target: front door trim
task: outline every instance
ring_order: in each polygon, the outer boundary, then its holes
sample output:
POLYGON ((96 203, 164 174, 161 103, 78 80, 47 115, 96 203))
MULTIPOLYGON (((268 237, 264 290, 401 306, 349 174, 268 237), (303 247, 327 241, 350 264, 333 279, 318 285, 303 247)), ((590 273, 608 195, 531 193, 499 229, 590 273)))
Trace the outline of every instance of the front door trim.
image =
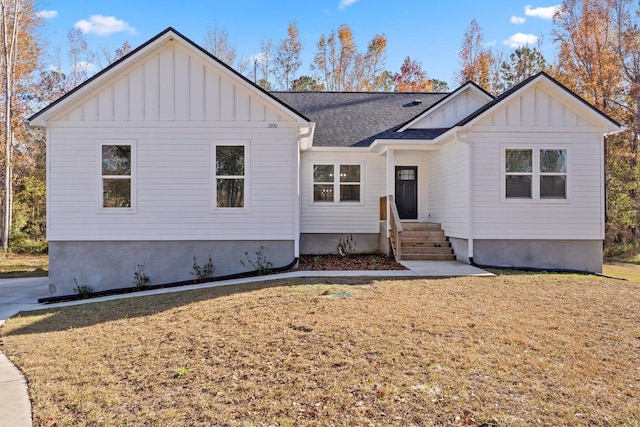
POLYGON ((401 220, 418 220, 418 166, 395 166, 395 172, 394 176, 395 186, 395 202, 401 220))

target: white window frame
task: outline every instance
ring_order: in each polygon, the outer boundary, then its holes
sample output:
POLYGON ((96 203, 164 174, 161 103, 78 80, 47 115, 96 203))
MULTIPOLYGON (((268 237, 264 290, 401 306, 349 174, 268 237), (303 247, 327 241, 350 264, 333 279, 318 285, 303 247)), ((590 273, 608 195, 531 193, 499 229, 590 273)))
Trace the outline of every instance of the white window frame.
POLYGON ((572 155, 569 147, 561 144, 556 145, 540 144, 524 144, 522 145, 510 144, 501 146, 500 172, 500 194, 501 202, 519 204, 517 203, 554 204, 562 204, 571 203, 571 183, 572 179, 571 162, 572 155), (532 150, 532 173, 506 173, 506 150, 532 150), (540 173, 540 150, 566 150, 566 173, 540 173), (524 198, 506 197, 506 175, 532 175, 532 198, 524 198), (566 178, 566 189, 565 198, 540 198, 540 176, 547 176, 564 175, 566 178))
POLYGON ((315 205, 336 205, 347 206, 364 205, 364 175, 365 171, 363 162, 358 162, 346 161, 342 162, 328 161, 314 161, 310 163, 310 204, 315 205), (340 185, 356 184, 355 182, 341 183, 340 180, 340 166, 360 166, 359 201, 340 201, 340 185), (334 168, 334 179, 333 183, 314 183, 314 166, 332 165, 334 168), (334 198, 333 202, 327 201, 314 201, 314 184, 320 184, 333 185, 334 189, 334 198))
POLYGON ((97 199, 98 213, 119 214, 129 214, 136 213, 137 205, 137 140, 102 140, 97 145, 97 173, 98 181, 97 183, 98 195, 97 199), (104 207, 103 202, 104 202, 103 185, 105 178, 118 179, 125 179, 123 175, 114 176, 102 174, 102 152, 104 146, 115 146, 117 145, 121 146, 126 145, 130 146, 131 158, 131 173, 129 176, 131 188, 130 190, 131 200, 131 206, 122 208, 118 207, 104 207))
POLYGON ((229 214, 250 213, 250 159, 251 154, 250 150, 251 144, 251 140, 216 140, 210 142, 210 191, 211 197, 210 212, 217 214, 229 214), (224 176, 224 178, 231 179, 236 179, 240 178, 244 179, 244 200, 243 207, 217 207, 217 179, 216 146, 244 146, 244 176, 224 176))

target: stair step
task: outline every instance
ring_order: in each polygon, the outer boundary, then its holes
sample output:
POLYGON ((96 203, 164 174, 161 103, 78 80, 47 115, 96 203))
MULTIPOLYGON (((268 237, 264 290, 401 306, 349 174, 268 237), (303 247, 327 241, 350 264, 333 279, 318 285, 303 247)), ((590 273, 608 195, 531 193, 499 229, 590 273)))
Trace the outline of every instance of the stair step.
POLYGON ((404 247, 427 248, 450 248, 452 244, 448 241, 444 240, 433 241, 435 240, 429 240, 411 241, 403 240, 402 245, 404 249, 404 247))
POLYGON ((402 246, 402 254, 453 254, 451 247, 410 247, 402 246))
POLYGON ((399 234, 403 237, 408 236, 418 236, 422 237, 437 236, 444 236, 444 231, 440 230, 427 231, 419 230, 421 231, 415 230, 407 230, 409 231, 404 231, 399 234))
POLYGON ((401 256, 401 260, 419 260, 442 261, 455 261, 456 259, 455 255, 451 254, 406 254, 403 252, 401 256))
POLYGON ((425 236, 412 236, 410 235, 406 236, 402 235, 400 240, 404 244, 408 242, 447 242, 447 237, 443 235, 425 236))
POLYGON ((414 222, 401 222, 403 230, 441 230, 441 223, 434 223, 414 222))

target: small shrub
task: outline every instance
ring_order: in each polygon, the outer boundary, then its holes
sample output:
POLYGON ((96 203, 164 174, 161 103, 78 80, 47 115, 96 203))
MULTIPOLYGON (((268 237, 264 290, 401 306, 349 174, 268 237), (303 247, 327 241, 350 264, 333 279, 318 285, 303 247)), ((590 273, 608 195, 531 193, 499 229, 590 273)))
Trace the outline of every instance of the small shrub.
POLYGON ((75 285, 73 289, 75 294, 79 295, 82 298, 88 298, 88 296, 93 290, 90 286, 81 284, 74 278, 73 280, 75 285))
POLYGON ((376 257, 377 256, 372 256, 371 259, 371 263, 375 265, 379 264, 380 262, 380 258, 376 257))
POLYGON ((269 261, 264 253, 264 248, 262 245, 255 253, 256 257, 255 261, 250 258, 247 251, 245 254, 245 260, 240 260, 242 266, 251 268, 260 275, 264 275, 269 274, 272 268, 273 268, 273 264, 269 261))
POLYGON ((340 238, 337 247, 338 252, 342 257, 350 255, 354 253, 356 248, 356 243, 353 238, 352 233, 343 238, 340 238))
POLYGON ((318 255, 313 258, 313 262, 316 263, 321 263, 323 260, 322 256, 318 255))
POLYGON ((147 275, 143 264, 138 264, 135 272, 134 273, 133 282, 136 288, 140 289, 144 289, 148 287, 150 280, 149 276, 147 275))
POLYGON ((195 255, 193 258, 193 265, 191 274, 195 276, 199 280, 210 279, 213 275, 215 268, 213 264, 211 255, 209 255, 208 262, 201 267, 197 262, 195 255))

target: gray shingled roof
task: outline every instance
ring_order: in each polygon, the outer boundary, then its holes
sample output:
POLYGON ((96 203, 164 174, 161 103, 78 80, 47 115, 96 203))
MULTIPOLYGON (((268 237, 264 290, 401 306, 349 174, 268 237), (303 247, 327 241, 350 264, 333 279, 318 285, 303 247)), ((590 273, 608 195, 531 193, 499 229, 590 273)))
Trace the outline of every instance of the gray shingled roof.
POLYGON ((272 92, 273 95, 297 111, 316 123, 313 146, 361 147, 367 147, 376 139, 433 139, 448 129, 424 129, 399 133, 393 132, 448 95, 444 93, 412 93, 306 92, 272 92), (419 99, 421 103, 414 101, 419 99))

